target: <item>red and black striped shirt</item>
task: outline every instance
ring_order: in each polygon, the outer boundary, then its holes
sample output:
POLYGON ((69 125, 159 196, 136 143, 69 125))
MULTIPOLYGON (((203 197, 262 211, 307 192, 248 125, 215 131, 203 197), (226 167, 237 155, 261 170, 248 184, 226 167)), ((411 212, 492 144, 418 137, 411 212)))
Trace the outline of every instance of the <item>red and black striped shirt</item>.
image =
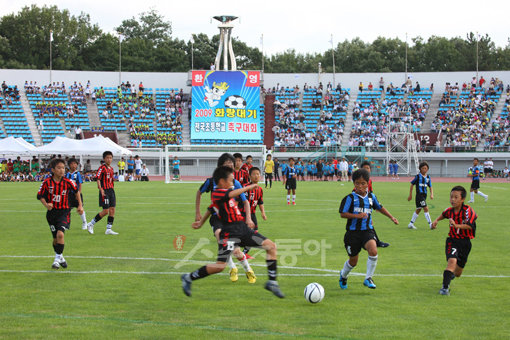
POLYGON ((472 229, 461 229, 450 226, 449 237, 457 239, 472 239, 475 237, 476 227, 476 223, 477 215, 471 207, 463 204, 459 212, 455 212, 453 207, 448 208, 442 212, 442 216, 447 219, 452 218, 456 224, 465 224, 471 226, 472 229))
POLYGON ((249 175, 247 171, 241 168, 237 171, 234 171, 234 178, 240 182, 243 187, 250 183, 249 176, 249 175))
POLYGON ((257 206, 260 205, 264 204, 263 199, 263 189, 259 186, 257 186, 257 187, 247 192, 246 193, 247 196, 250 204, 250 210, 253 215, 256 211, 257 206))
POLYGON ((50 178, 45 179, 41 185, 37 194, 37 199, 44 198, 47 203, 53 203, 53 209, 63 210, 64 209, 69 209, 69 195, 74 195, 78 190, 76 184, 72 181, 64 177, 58 182, 54 182, 53 177, 48 177, 50 178))
POLYGON ((249 171, 253 166, 253 164, 244 163, 241 167, 241 169, 245 170, 249 175, 249 171))
POLYGON ((99 180, 103 189, 110 189, 114 188, 114 171, 112 167, 102 164, 99 168, 96 175, 97 180, 99 180))
POLYGON ((245 219, 241 212, 239 208, 238 203, 235 198, 229 198, 229 194, 233 189, 217 189, 212 190, 211 197, 212 203, 210 207, 215 211, 220 220, 224 223, 232 223, 236 222, 245 221, 245 219))

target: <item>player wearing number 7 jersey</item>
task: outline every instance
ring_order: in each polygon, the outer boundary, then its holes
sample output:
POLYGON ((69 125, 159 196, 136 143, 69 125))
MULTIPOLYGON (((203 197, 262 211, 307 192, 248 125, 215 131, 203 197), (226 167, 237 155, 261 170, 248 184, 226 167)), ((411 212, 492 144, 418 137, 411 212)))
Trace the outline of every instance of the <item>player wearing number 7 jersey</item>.
POLYGON ((450 295, 450 282, 456 277, 460 277, 467 261, 471 248, 471 239, 475 238, 477 213, 469 206, 464 204, 467 192, 463 186, 454 186, 450 193, 450 202, 452 206, 443 211, 441 215, 435 219, 432 225, 432 229, 435 229, 439 221, 445 219, 449 219, 450 230, 446 241, 445 250, 447 261, 447 266, 443 274, 443 285, 439 292, 442 295, 450 295))

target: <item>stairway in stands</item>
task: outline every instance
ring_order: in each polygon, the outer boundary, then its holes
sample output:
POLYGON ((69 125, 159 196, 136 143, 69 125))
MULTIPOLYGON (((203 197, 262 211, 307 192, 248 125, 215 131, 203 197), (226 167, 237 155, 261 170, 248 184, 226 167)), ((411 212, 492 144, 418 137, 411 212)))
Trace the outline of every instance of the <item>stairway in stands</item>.
POLYGON ((354 99, 354 95, 350 98, 348 106, 347 113, 345 121, 344 132, 342 139, 342 147, 347 147, 350 139, 352 124, 353 126, 353 111, 355 103, 357 99, 358 94, 356 94, 356 99, 354 99))
POLYGON ((441 92, 435 92, 432 97, 424 122, 423 121, 421 132, 424 133, 430 133, 431 131, 431 125, 435 118, 437 114, 439 106, 440 101, 443 93, 441 92))
POLYGON ((23 110, 24 113, 26 117, 28 125, 36 146, 41 146, 42 144, 42 139, 33 115, 31 107, 27 98, 26 93, 25 91, 19 91, 23 93, 21 93, 20 100, 23 110))
POLYGON ((190 125, 189 117, 190 117, 189 113, 191 108, 187 105, 185 106, 187 107, 183 107, 183 112, 181 116, 182 132, 182 144, 185 145, 189 145, 191 144, 190 131, 191 126, 190 125))
POLYGON ((87 98, 87 108, 88 116, 91 128, 94 127, 100 127, 102 126, 99 118, 98 106, 97 108, 96 102, 89 98, 88 100, 87 98))

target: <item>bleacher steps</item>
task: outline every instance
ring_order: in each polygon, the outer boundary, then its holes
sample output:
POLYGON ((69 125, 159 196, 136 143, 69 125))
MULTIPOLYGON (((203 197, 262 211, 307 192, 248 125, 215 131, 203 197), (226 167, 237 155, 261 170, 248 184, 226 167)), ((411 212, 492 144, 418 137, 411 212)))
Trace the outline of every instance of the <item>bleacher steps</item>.
MULTIPOLYGON (((505 96, 502 94, 499 99, 493 114, 487 126, 485 131, 485 135, 488 136, 491 130, 493 122, 499 117, 503 110, 505 105, 505 96)), ((477 147, 477 151, 483 151, 485 143, 485 138, 478 143, 477 147)))
POLYGON ((183 112, 181 116, 182 132, 182 138, 183 142, 181 142, 185 145, 189 145, 191 144, 190 135, 190 128, 189 113, 190 109, 189 105, 184 106, 186 107, 183 106, 183 112))
POLYGON ((60 119, 59 117, 59 121, 65 136, 68 138, 74 139, 75 138, 74 131, 72 131, 66 130, 65 118, 61 117, 60 119))
MULTIPOLYGON (((353 111, 354 105, 357 99, 358 94, 356 94, 356 99, 354 98, 354 94, 352 93, 348 95, 350 96, 345 122, 344 131, 344 133, 342 139, 342 147, 347 147, 350 139, 351 131, 353 123, 353 111)), ((341 148, 344 149, 346 148, 341 148)))
MULTIPOLYGON (((118 140, 118 144, 121 146, 126 147, 130 147, 131 145, 131 137, 129 132, 123 132, 117 131, 118 140)), ((142 145, 143 147, 143 144, 142 145)))
POLYGON ((443 92, 439 92, 437 93, 433 93, 427 114, 425 119, 422 125, 421 132, 423 133, 427 133, 431 132, 431 125, 435 118, 437 114, 439 107, 439 105, 443 92))
POLYGON ((28 125, 36 146, 41 146, 42 144, 42 140, 41 135, 37 127, 32 110, 28 101, 28 99, 25 91, 20 91, 21 93, 20 100, 28 125))
POLYGON ((87 111, 90 125, 91 129, 93 127, 100 127, 102 126, 101 122, 99 118, 99 114, 96 102, 89 98, 86 103, 87 105, 87 111))

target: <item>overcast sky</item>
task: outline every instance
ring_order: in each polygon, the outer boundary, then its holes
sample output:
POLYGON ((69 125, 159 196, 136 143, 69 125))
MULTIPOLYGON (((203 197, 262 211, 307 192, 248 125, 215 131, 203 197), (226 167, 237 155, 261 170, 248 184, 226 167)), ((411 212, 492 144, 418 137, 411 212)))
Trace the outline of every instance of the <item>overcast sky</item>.
MULTIPOLYGON (((167 1, 161 0, 88 0, 84 1, 38 0, 37 5, 56 5, 61 9, 67 8, 74 16, 84 12, 90 14, 92 24, 96 23, 105 31, 111 31, 125 19, 138 16, 138 14, 151 8, 155 9, 172 23, 173 36, 188 41, 192 33, 204 33, 211 36, 218 33, 217 21, 210 22, 213 15, 234 15, 240 17, 232 33, 251 47, 261 47, 261 35, 264 35, 264 53, 271 54, 291 49, 301 53, 321 53, 331 48, 330 37, 332 33, 334 43, 358 37, 369 43, 379 36, 404 39, 407 31, 409 38, 421 36, 425 39, 433 35, 449 37, 460 36, 464 38, 468 32, 479 32, 483 35, 487 33, 499 47, 507 46, 510 33, 508 19, 510 11, 510 1, 495 0, 491 2, 468 0, 459 1, 437 0, 418 1, 408 0, 361 0, 337 1, 261 0, 257 1, 229 0, 218 1, 210 0, 167 1)), ((19 11, 24 6, 36 2, 23 0, 1 0, 0 16, 19 11)))

